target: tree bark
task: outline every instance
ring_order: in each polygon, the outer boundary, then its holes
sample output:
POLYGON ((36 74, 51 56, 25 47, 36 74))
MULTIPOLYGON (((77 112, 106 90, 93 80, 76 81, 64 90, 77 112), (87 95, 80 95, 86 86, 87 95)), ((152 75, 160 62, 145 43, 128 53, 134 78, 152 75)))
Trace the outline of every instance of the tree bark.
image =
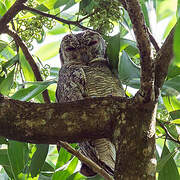
POLYGON ((156 106, 155 102, 151 102, 146 104, 139 104, 134 106, 130 108, 127 114, 125 112, 123 119, 119 120, 119 126, 116 126, 114 133, 115 139, 117 155, 115 173, 115 179, 122 180, 155 180, 156 165, 156 161, 154 153, 155 151, 155 128, 156 106))
POLYGON ((7 138, 25 142, 35 143, 56 144, 60 140, 71 142, 78 142, 89 139, 95 139, 105 137, 111 137, 116 119, 122 112, 127 111, 125 107, 128 102, 125 98, 116 97, 98 98, 87 99, 74 102, 61 104, 57 103, 48 103, 41 104, 37 103, 25 102, 5 98, 1 95, 0 102, 0 135, 7 138))

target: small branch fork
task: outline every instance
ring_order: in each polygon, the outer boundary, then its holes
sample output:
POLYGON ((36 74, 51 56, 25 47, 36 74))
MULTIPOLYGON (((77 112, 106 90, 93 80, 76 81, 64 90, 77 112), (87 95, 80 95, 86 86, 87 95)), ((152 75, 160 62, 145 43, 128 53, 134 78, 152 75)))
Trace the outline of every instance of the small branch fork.
POLYGON ((119 0, 123 6, 127 11, 130 17, 131 21, 133 25, 133 28, 136 38, 140 53, 141 61, 141 84, 140 95, 145 98, 142 99, 146 100, 150 100, 157 99, 159 95, 160 91, 160 87, 161 88, 163 84, 168 71, 168 67, 173 57, 173 39, 174 35, 175 27, 173 28, 166 39, 161 48, 160 49, 156 41, 146 26, 142 11, 138 0, 119 0), (154 60, 151 57, 151 49, 150 42, 151 42, 155 49, 157 54, 154 60))

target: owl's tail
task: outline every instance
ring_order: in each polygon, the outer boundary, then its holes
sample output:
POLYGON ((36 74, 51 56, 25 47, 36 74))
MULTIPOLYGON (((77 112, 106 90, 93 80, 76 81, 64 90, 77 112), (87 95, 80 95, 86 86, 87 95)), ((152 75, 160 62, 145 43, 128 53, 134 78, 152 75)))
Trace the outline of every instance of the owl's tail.
MULTIPOLYGON (((103 138, 101 139, 96 139, 98 140, 84 142, 79 144, 80 148, 80 152, 92 160, 102 168, 110 175, 113 176, 114 174, 115 161, 116 155, 115 148, 111 141, 109 139, 103 138)), ((80 173, 84 175, 84 176, 91 177, 96 175, 98 173, 96 173, 89 167, 85 164, 83 162, 80 171, 80 173)))

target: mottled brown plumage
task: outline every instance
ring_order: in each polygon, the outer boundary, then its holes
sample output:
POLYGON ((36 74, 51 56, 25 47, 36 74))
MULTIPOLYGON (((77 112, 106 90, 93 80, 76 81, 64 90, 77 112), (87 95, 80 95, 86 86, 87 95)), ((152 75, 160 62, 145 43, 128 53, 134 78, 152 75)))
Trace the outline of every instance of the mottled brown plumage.
MULTIPOLYGON (((57 102, 67 102, 79 100, 88 97, 120 96, 124 96, 123 90, 119 83, 118 79, 113 75, 109 67, 108 61, 105 57, 105 53, 106 47, 105 42, 100 34, 89 30, 78 34, 72 34, 66 35, 63 39, 61 43, 60 52, 60 57, 62 66, 59 72, 59 78, 57 86, 56 96, 57 102)), ((109 139, 103 138, 92 141, 84 142, 79 144, 81 152, 88 157, 94 161, 112 175, 114 170, 116 153, 115 152, 115 148, 109 139)), ((81 173, 87 176, 92 176, 96 174, 89 167, 82 163, 81 173)))

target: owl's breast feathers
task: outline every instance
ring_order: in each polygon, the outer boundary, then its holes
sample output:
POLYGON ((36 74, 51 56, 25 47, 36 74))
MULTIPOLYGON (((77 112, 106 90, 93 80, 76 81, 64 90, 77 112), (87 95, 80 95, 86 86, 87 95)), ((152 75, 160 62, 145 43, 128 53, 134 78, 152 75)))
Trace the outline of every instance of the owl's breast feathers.
MULTIPOLYGON (((86 97, 90 97, 117 96, 124 96, 124 92, 122 88, 119 84, 118 79, 113 75, 106 62, 100 61, 99 62, 95 60, 87 65, 83 65, 79 63, 64 64, 60 70, 56 93, 57 101, 60 102, 68 102, 83 99, 86 97)), ((104 169, 110 174, 113 175, 115 164, 115 160, 116 154, 114 145, 112 144, 110 140, 106 138, 101 138, 103 139, 99 139, 92 141, 84 142, 79 144, 81 152, 88 157, 94 161, 104 169)), ((96 174, 89 167, 82 163, 81 173, 87 176, 92 176, 96 174)))

